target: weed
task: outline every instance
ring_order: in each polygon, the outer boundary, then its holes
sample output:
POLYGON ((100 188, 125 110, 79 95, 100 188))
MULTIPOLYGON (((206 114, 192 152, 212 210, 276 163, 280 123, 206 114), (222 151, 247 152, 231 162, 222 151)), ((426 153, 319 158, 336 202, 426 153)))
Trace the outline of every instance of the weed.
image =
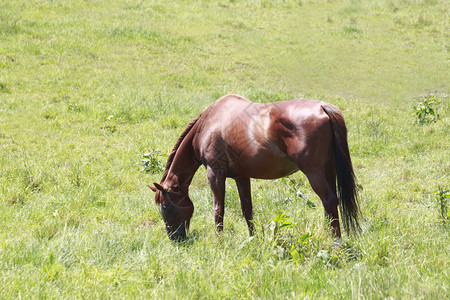
POLYGON ((276 215, 273 219, 270 224, 270 229, 273 230, 273 236, 276 237, 278 232, 282 229, 285 228, 290 228, 294 226, 295 224, 291 221, 290 221, 288 216, 281 212, 280 212, 276 214, 276 215))
POLYGON ((305 256, 309 249, 308 248, 310 240, 313 237, 314 233, 312 232, 307 232, 300 236, 300 237, 297 241, 297 243, 292 244, 289 252, 292 258, 292 261, 296 263, 299 262, 304 262, 305 260, 305 256))
POLYGON ((432 123, 437 121, 439 119, 438 106, 440 103, 438 100, 433 97, 426 97, 424 100, 420 101, 417 105, 413 106, 414 110, 413 114, 411 115, 415 117, 414 123, 423 125, 424 124, 432 123))
POLYGON ((448 220, 450 217, 450 211, 448 207, 449 203, 448 204, 450 197, 450 191, 441 187, 440 187, 434 192, 436 203, 437 203, 440 215, 443 225, 446 225, 448 220))
POLYGON ((151 173, 153 174, 161 172, 164 170, 164 165, 159 159, 160 156, 161 158, 161 152, 158 150, 150 150, 152 151, 143 154, 143 158, 141 160, 143 167, 141 168, 141 172, 145 171, 147 173, 151 173))
MULTIPOLYGON (((304 233, 296 240, 291 236, 287 235, 285 229, 289 228, 293 228, 296 224, 289 220, 289 217, 282 212, 279 212, 267 226, 256 223, 259 228, 263 230, 262 234, 266 228, 270 229, 272 233, 267 240, 263 238, 263 242, 269 242, 272 253, 277 259, 286 260, 290 260, 295 263, 304 263, 307 256, 309 256, 313 250, 310 243, 314 235, 313 231, 304 233)), ((248 240, 244 243, 247 244, 248 240)))

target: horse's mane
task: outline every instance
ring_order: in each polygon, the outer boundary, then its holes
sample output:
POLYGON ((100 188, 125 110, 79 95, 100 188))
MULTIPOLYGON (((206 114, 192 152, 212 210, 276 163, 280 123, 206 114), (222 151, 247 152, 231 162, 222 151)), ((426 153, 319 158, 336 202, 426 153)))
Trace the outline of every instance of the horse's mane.
POLYGON ((175 145, 174 146, 172 151, 168 158, 163 176, 162 175, 161 183, 166 179, 168 172, 172 164, 177 151, 184 139, 200 118, 201 117, 203 113, 202 113, 188 124, 187 126, 181 134, 178 139, 175 145))

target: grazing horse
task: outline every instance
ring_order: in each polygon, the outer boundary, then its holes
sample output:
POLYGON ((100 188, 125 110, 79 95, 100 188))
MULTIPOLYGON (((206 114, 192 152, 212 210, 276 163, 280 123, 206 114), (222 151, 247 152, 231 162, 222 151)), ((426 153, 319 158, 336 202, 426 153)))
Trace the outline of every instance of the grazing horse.
POLYGON ((160 209, 169 238, 177 241, 185 239, 194 209, 193 204, 188 195, 189 186, 196 171, 202 164, 206 167, 208 180, 212 191, 215 223, 219 231, 223 230, 225 184, 226 177, 233 178, 236 182, 241 203, 241 207, 251 236, 254 232, 250 178, 267 179, 274 179, 286 176, 300 170, 306 175, 313 189, 322 201, 326 217, 331 221, 331 229, 336 237, 341 238, 339 220, 338 205, 344 227, 347 232, 359 230, 358 218, 360 214, 357 199, 355 179, 347 142, 347 132, 342 113, 334 106, 325 102, 307 99, 300 99, 271 103, 254 103, 239 95, 229 94, 219 99, 189 124, 177 141, 169 157, 161 182, 149 187, 156 193, 155 200, 160 209))

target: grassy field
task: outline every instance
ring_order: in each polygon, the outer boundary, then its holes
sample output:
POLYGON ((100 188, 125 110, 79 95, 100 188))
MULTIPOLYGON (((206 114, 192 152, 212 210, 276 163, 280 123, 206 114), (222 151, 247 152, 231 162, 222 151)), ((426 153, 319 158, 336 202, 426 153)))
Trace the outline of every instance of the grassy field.
POLYGON ((243 1, 36 0, 0 1, 0 298, 91 298, 240 299, 244 298, 313 299, 450 299, 450 245, 448 217, 450 202, 444 193, 450 189, 449 77, 449 8, 447 0, 360 1, 253 0, 243 1), (257 102, 286 100, 302 96, 331 102, 342 110, 348 126, 350 150, 359 184, 363 232, 358 236, 344 236, 344 246, 335 249, 323 215, 323 207, 300 172, 282 180, 252 180, 257 236, 249 238, 233 180, 228 180, 224 234, 217 236, 213 221, 212 199, 203 167, 196 174, 189 193, 195 204, 189 243, 175 244, 168 240, 152 193, 146 185, 160 180, 168 153, 186 124, 222 95, 235 92, 257 102), (276 213, 284 213, 294 225, 273 234, 276 213), (141 171, 143 154, 151 152, 147 171, 141 171), (439 116, 432 121, 431 107, 439 116))

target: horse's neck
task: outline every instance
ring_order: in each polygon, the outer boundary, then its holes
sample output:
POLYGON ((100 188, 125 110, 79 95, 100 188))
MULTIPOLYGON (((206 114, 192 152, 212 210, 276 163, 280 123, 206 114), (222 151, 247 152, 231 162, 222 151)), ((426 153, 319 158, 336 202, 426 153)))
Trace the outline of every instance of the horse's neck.
POLYGON ((173 190, 182 192, 187 191, 190 184, 195 173, 200 166, 200 162, 196 159, 192 143, 193 136, 188 135, 177 150, 172 163, 168 171, 167 176, 164 182, 165 187, 173 190))

